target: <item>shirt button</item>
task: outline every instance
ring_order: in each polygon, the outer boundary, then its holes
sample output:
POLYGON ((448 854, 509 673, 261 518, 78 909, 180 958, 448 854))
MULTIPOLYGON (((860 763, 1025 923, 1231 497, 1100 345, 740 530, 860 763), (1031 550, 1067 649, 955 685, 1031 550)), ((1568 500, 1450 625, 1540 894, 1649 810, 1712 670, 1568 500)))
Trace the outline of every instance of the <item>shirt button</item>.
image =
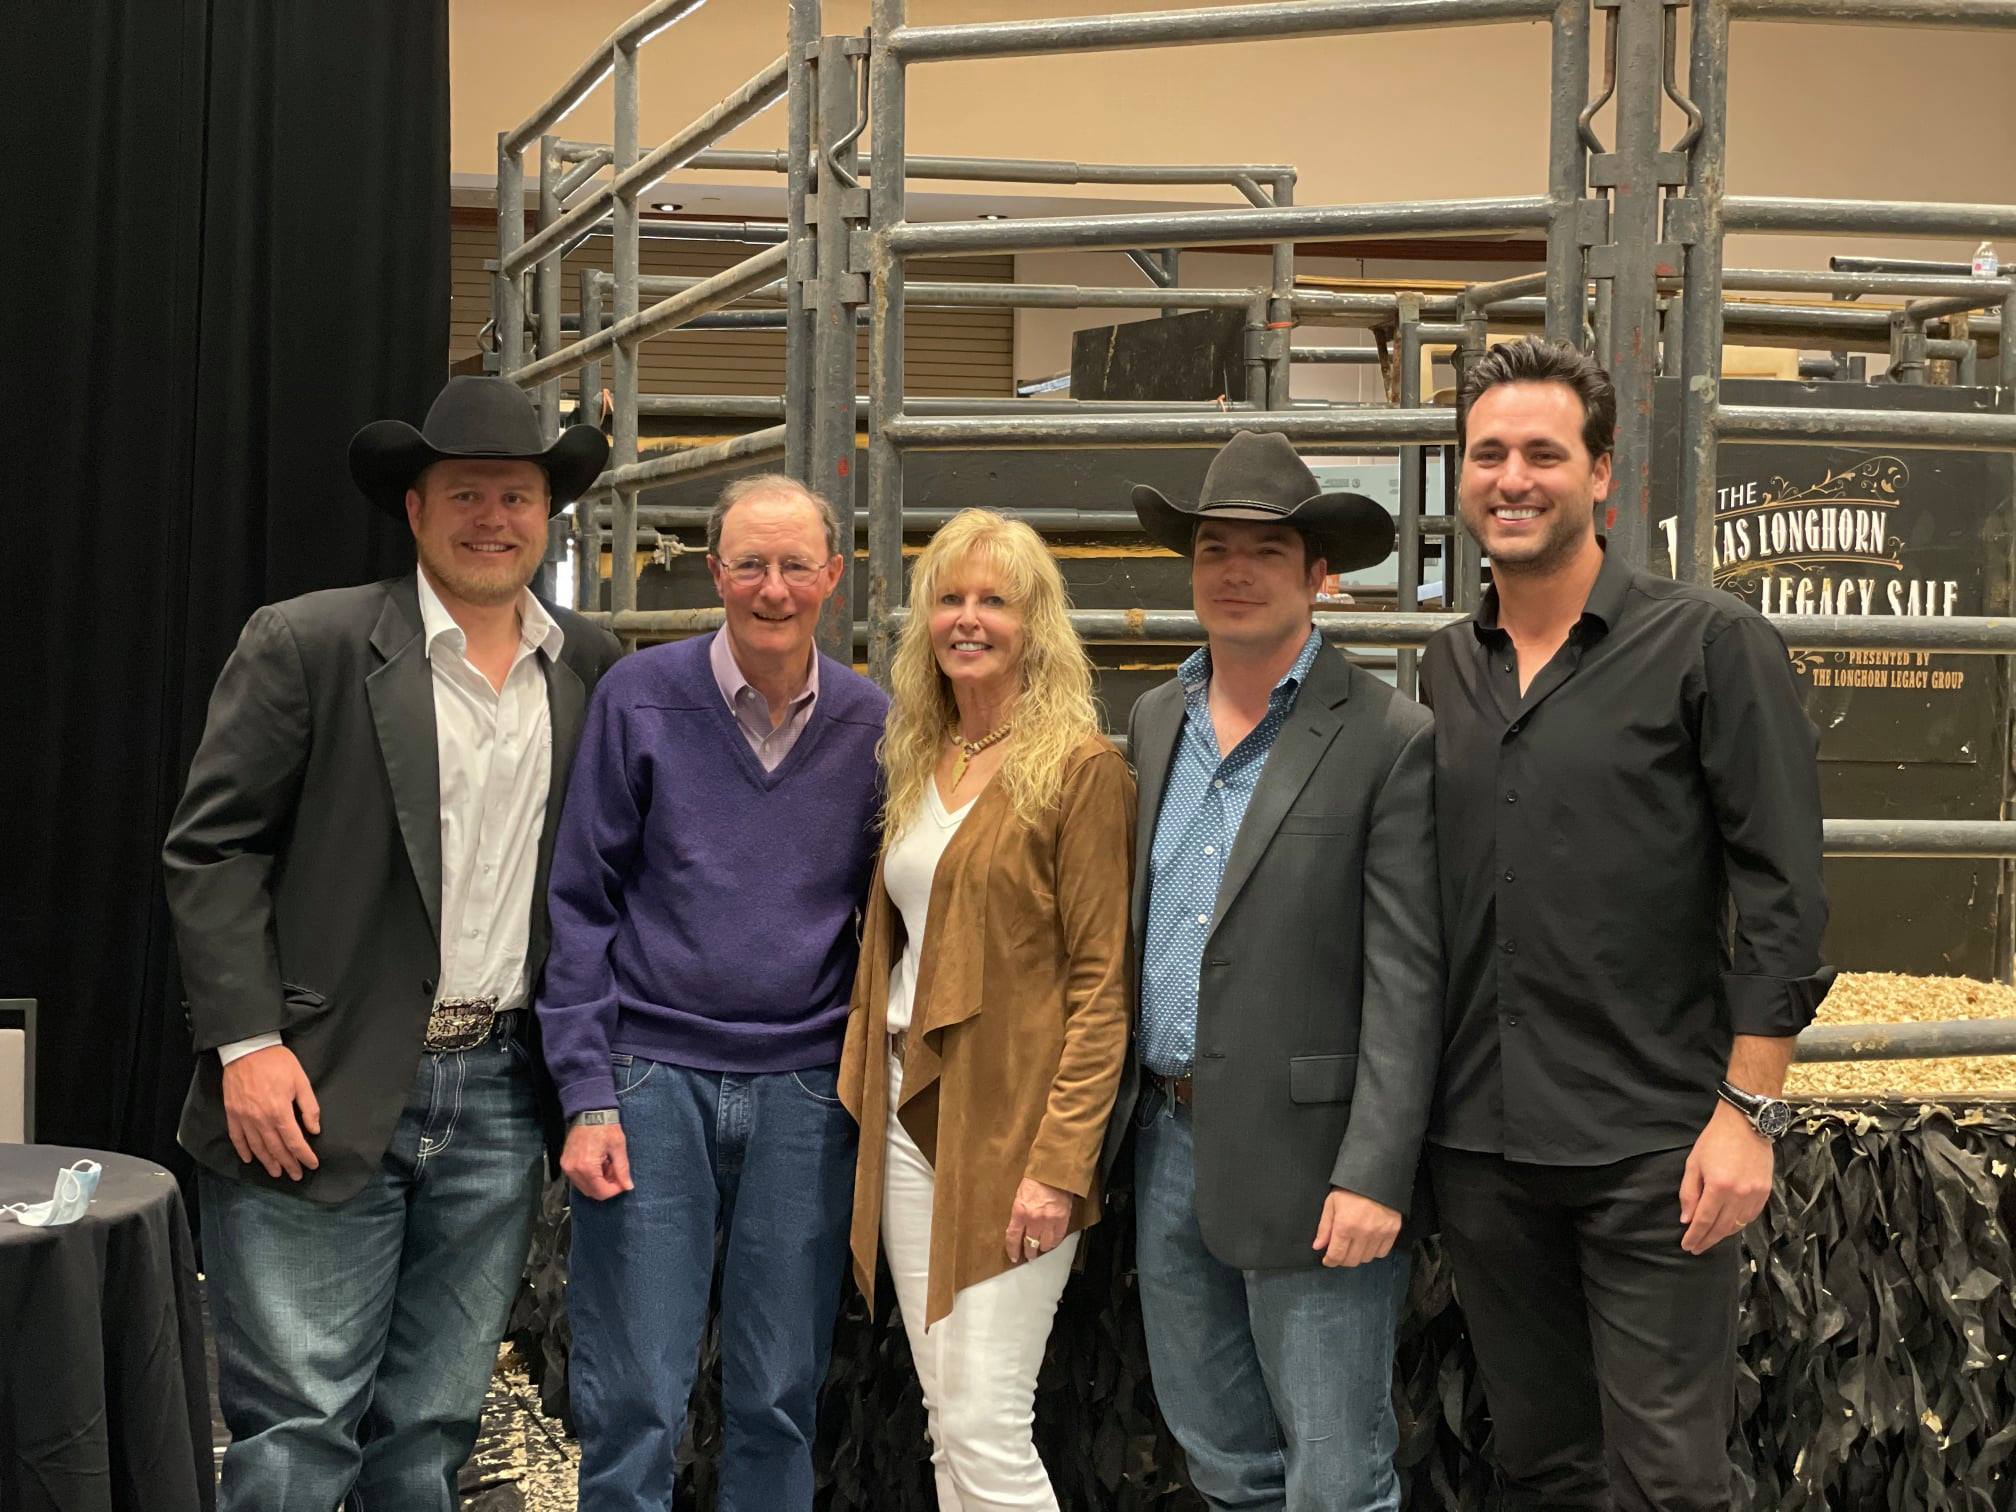
POLYGON ((1508 1027, 1517 1027, 1520 1022, 1518 1015, 1508 1015, 1505 1021, 1508 1027))
POLYGON ((1507 868, 1503 874, 1503 879, 1509 883, 1515 881, 1515 873, 1513 869, 1507 868))
POLYGON ((1199 913, 1196 917, 1196 922, 1200 925, 1204 925, 1208 923, 1208 915, 1204 913, 1199 913))
POLYGON ((1214 788, 1221 790, 1225 788, 1226 784, 1223 779, 1215 779, 1213 784, 1214 788))
POLYGON ((1515 942, 1511 940, 1502 941, 1501 950, 1508 955, 1514 954, 1516 950, 1515 942))
POLYGON ((1517 798, 1516 791, 1508 791, 1505 796, 1505 801, 1509 804, 1516 804, 1517 798))
POLYGON ((1523 721, 1513 721, 1508 728, 1508 734, 1515 735, 1521 732, 1523 721))
POLYGON ((1216 846, 1206 844, 1203 848, 1204 854, 1208 855, 1215 855, 1216 851, 1216 846))

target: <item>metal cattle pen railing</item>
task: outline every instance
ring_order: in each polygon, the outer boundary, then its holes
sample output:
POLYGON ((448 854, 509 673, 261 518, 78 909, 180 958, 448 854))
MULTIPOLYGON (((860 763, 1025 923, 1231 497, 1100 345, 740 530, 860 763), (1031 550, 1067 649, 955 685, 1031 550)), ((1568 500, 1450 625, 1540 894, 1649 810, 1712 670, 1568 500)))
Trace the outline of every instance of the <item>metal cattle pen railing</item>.
MULTIPOLYGON (((1402 686, 1412 687, 1414 652, 1449 616, 1415 611, 1427 546, 1440 547, 1450 608, 1473 608, 1482 573, 1473 543, 1424 500, 1428 447, 1454 448, 1453 412, 1422 400, 1421 355, 1447 349, 1459 370, 1497 330, 1535 329, 1597 349, 1616 381, 1620 415, 1612 549, 1650 557, 1652 387, 1677 375, 1683 402, 1677 575, 1710 581, 1716 447, 1721 440, 2016 449, 2016 282, 1925 273, 1723 269, 1722 238, 1729 230, 1989 236, 2016 232, 2016 207, 1732 197, 1723 194, 1728 31, 1732 18, 2016 28, 2016 0, 1313 0, 943 26, 910 26, 904 0, 874 0, 867 36, 822 36, 819 0, 789 0, 785 53, 647 154, 638 145, 637 48, 696 7, 697 0, 657 0, 614 31, 539 110, 499 139, 499 238, 493 297, 499 371, 534 389, 549 430, 560 424, 562 376, 577 372, 579 412, 594 414, 608 362, 611 465, 572 517, 580 604, 592 607, 605 531, 611 536, 608 623, 626 638, 690 633, 720 623, 713 608, 641 610, 636 602, 640 530, 692 528, 690 511, 639 509, 638 493, 654 483, 779 461, 848 510, 861 410, 868 424, 866 623, 854 624, 849 583, 831 599, 821 645, 884 676, 901 617, 903 535, 936 517, 903 507, 903 457, 913 449, 1210 445, 1246 427, 1399 456, 1399 613, 1319 616, 1326 635, 1353 646, 1397 649, 1402 686), (906 72, 930 62, 1508 22, 1544 23, 1551 29, 1547 191, 1538 195, 1374 205, 1295 205, 1291 164, 1136 165, 910 156, 905 133, 906 72), (908 308, 966 306, 1246 311, 1249 400, 1225 404, 905 398, 903 341, 908 308), (1897 381, 1922 382, 1935 361, 1966 379, 1993 372, 2006 414, 1926 414, 1723 406, 1718 395, 1724 334, 1750 343, 1889 353, 1897 381), (1446 293, 1345 293, 1296 285, 1298 241, 1524 233, 1545 235, 1545 270, 1446 293), (758 249, 709 278, 640 277, 640 194, 668 173, 725 169, 784 175, 787 222, 653 222, 647 234, 743 244, 758 249), (905 182, 929 178, 1024 183, 1225 186, 1247 201, 1236 208, 930 222, 905 218, 905 182), (787 359, 784 396, 641 396, 636 352, 652 336, 709 322, 784 328, 787 359), (1147 288, 910 281, 906 264, 919 256, 1105 249, 1131 258, 1147 288), (1290 390, 1295 363, 1380 362, 1391 402, 1369 406, 1297 403, 1290 390), (1268 277, 1251 288, 1182 288, 1180 248, 1271 244, 1268 277), (751 433, 639 460, 639 419, 650 414, 772 421, 751 433), (612 271, 584 273, 573 341, 560 315, 562 258, 584 238, 613 237, 612 271), (608 77, 614 100, 609 144, 562 139, 552 130, 608 77), (722 137, 780 99, 789 109, 784 152, 721 149, 722 137), (1293 328, 1312 323, 1375 330, 1381 347, 1293 348, 1293 328), (1739 291, 1909 299, 1900 308, 1728 302, 1739 291), (539 145, 537 230, 524 234, 525 152, 539 145), (1590 91, 1592 20, 1603 16, 1601 94, 1590 91), (1670 99, 1688 122, 1678 142, 1663 143, 1660 111, 1670 99), (856 374, 856 329, 865 319, 870 347, 865 395, 856 374), (1596 119, 1613 100, 1607 145, 1596 119)), ((1798 648, 2016 653, 2016 619, 1775 618, 1798 648)), ((2016 857, 2016 822, 1830 821, 1830 854, 2016 857)), ((1089 641, 1198 641, 1195 615, 1135 610, 1079 612, 1073 619, 1089 641)), ((1054 529, 1101 529, 1111 514, 1050 510, 1054 529)))

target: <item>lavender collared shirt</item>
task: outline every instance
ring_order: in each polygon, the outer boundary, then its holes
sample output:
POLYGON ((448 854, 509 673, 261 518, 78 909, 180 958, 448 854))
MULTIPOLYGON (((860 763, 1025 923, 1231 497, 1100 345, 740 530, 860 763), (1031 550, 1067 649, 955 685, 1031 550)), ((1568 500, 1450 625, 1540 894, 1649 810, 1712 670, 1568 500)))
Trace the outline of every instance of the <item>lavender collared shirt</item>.
POLYGON ((725 628, 716 632, 709 649, 709 660, 714 679, 751 748, 766 771, 774 771, 789 754, 805 728, 819 693, 819 657, 816 649, 812 652, 809 675, 804 689, 791 700, 784 719, 773 728, 768 701, 743 674, 735 658, 725 628))

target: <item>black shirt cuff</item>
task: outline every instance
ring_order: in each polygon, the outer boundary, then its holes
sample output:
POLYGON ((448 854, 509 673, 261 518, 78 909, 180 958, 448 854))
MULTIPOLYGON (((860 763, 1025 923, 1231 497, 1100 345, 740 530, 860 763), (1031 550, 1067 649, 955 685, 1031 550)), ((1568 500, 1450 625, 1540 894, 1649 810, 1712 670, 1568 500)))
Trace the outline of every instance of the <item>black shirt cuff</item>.
POLYGON ((1722 979, 1734 1034, 1784 1038, 1797 1034, 1812 1022, 1836 975, 1836 968, 1823 966, 1813 976, 1789 978, 1750 974, 1723 973, 1722 979))

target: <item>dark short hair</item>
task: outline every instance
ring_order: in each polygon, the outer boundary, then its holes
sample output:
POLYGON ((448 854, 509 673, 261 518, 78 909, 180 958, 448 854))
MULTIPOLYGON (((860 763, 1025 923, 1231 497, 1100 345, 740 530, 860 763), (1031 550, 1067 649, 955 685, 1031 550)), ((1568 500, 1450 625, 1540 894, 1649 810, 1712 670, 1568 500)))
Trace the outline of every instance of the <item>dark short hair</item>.
POLYGON ((1564 384, 1579 397, 1584 411, 1583 442, 1592 461, 1613 451, 1616 416, 1615 392, 1607 371, 1589 354, 1567 342, 1551 342, 1530 336, 1492 346, 1483 356, 1469 365, 1460 382, 1457 409, 1457 436, 1459 449, 1467 445, 1467 422, 1470 409, 1481 395, 1500 384, 1527 382, 1564 384))
POLYGON ((705 525, 708 554, 719 557, 724 523, 727 515, 737 504, 758 496, 778 496, 797 499, 814 508, 826 539, 829 556, 842 554, 841 527, 835 508, 831 502, 795 478, 780 473, 761 473, 737 479, 725 488, 710 511, 705 525))

